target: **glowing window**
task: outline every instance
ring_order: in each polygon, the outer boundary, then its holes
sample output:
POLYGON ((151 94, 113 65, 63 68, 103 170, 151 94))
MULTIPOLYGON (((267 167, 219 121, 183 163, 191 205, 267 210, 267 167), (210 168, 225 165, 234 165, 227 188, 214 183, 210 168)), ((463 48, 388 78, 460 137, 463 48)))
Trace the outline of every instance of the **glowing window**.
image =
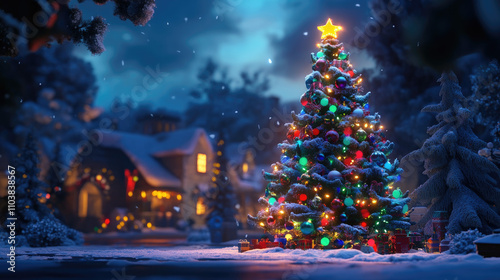
POLYGON ((197 171, 200 173, 206 173, 207 161, 206 154, 201 154, 200 152, 197 156, 197 171))
POLYGON ((197 201, 196 208, 196 213, 197 215, 201 215, 205 214, 206 210, 206 205, 205 207, 204 201, 202 197, 199 197, 197 201))
POLYGON ((248 164, 247 163, 243 163, 242 167, 242 171, 245 173, 249 172, 248 171, 248 164))

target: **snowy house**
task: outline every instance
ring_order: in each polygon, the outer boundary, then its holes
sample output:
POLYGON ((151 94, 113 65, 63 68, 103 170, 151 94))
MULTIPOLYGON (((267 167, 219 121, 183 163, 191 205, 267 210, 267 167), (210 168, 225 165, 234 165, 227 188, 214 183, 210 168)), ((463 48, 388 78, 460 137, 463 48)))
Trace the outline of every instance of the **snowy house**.
POLYGON ((213 158, 213 149, 204 129, 183 129, 167 132, 163 132, 150 135, 121 132, 104 132, 100 135, 99 144, 68 172, 66 183, 67 196, 65 206, 68 221, 78 221, 73 225, 81 229, 88 229, 114 218, 109 215, 116 208, 128 208, 133 219, 138 219, 149 227, 174 227, 180 221, 187 221, 195 227, 202 227, 205 222, 205 203, 202 194, 208 188, 211 177, 211 169, 213 158))
POLYGON ((234 143, 226 145, 226 154, 228 155, 229 165, 228 167, 229 179, 232 184, 238 204, 237 203, 238 212, 237 219, 243 227, 247 227, 247 217, 248 213, 257 213, 260 208, 258 204, 258 199, 264 191, 265 183, 261 174, 262 167, 257 165, 255 161, 255 155, 252 150, 246 147, 245 143, 234 143))

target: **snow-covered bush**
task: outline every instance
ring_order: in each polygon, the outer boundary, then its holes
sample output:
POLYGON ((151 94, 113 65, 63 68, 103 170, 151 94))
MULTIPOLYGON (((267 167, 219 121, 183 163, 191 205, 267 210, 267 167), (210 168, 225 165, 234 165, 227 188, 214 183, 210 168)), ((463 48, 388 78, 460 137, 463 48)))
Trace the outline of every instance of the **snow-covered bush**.
POLYGON ((63 224, 58 220, 54 218, 44 218, 38 222, 29 225, 23 232, 23 234, 26 238, 30 246, 33 247, 59 246, 66 245, 79 245, 83 243, 83 238, 81 233, 73 229, 69 228, 63 224))
POLYGON ((484 236, 484 235, 476 229, 472 230, 467 230, 453 236, 450 245, 449 254, 467 254, 476 252, 476 248, 472 241, 474 241, 484 236))

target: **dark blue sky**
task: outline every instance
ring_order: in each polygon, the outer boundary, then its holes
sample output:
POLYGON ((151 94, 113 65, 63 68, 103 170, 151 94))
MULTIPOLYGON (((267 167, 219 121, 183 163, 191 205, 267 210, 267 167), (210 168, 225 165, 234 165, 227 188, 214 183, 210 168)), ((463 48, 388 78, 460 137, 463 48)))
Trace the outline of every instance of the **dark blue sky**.
MULTIPOLYGON (((339 36, 340 40, 349 43, 355 35, 355 28, 362 28, 370 19, 370 12, 366 1, 334 0, 327 1, 315 0, 302 1, 296 0, 171 0, 167 1, 159 0, 154 16, 146 27, 134 26, 130 21, 123 21, 112 15, 113 6, 111 2, 103 6, 97 6, 91 0, 80 5, 86 18, 99 15, 104 16, 109 24, 109 28, 105 38, 106 51, 98 56, 92 56, 83 47, 77 50, 79 55, 92 63, 98 76, 99 92, 96 102, 97 106, 107 107, 115 97, 131 98, 140 103, 147 103, 175 110, 182 110, 189 100, 188 93, 197 84, 196 75, 199 69, 209 57, 228 69, 230 76, 236 77, 242 70, 257 71, 265 71, 270 80, 271 89, 268 94, 276 95, 285 100, 297 100, 304 91, 304 76, 311 72, 310 53, 316 50, 315 45, 319 40, 321 34, 316 27, 325 23, 328 17, 332 18, 334 24, 344 26, 339 36), (143 91, 144 86, 143 81, 148 75, 148 67, 169 74, 159 83, 143 91)), ((351 60, 357 69, 372 67, 373 63, 364 52, 350 48, 351 60)))

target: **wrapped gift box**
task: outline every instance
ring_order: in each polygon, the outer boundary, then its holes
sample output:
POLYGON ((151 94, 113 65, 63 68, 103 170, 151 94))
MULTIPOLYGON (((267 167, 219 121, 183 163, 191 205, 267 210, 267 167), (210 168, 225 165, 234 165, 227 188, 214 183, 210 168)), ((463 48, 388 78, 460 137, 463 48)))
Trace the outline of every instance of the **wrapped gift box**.
POLYGON ((403 229, 396 229, 391 237, 391 244, 392 252, 395 253, 407 253, 409 250, 410 239, 407 235, 406 231, 403 229))
POLYGON ((238 252, 241 253, 245 252, 249 250, 250 250, 250 242, 249 242, 246 240, 240 240, 238 244, 238 252))

